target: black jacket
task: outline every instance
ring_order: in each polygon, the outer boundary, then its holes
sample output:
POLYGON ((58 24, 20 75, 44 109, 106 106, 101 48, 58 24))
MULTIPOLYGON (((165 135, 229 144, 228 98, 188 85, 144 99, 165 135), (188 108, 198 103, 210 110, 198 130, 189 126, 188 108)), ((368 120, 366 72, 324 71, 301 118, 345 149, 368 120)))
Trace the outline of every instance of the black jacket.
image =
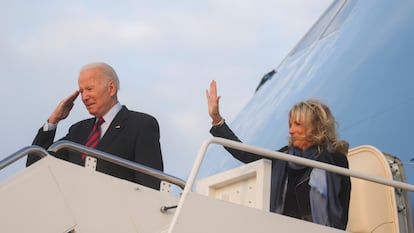
MULTIPOLYGON (((151 167, 158 170, 163 171, 163 163, 159 139, 160 138, 158 121, 153 117, 147 114, 128 110, 124 105, 114 118, 106 132, 95 148, 95 149, 100 150, 143 165, 151 167)), ((160 183, 159 179, 140 173, 103 160, 98 160, 96 170, 110 175, 144 185, 158 190, 160 183)), ((60 140, 67 140, 84 145, 86 143, 88 135, 92 128, 95 122, 95 118, 91 118, 78 122, 71 126, 66 136, 60 140)), ((46 149, 53 143, 56 130, 48 131, 44 131, 40 128, 33 142, 33 145, 38 145, 46 149)), ((67 150, 62 150, 55 156, 64 160, 83 166, 84 162, 81 158, 81 153, 67 150)), ((29 155, 26 164, 28 166, 40 159, 35 155, 29 155)))
MULTIPOLYGON (((345 229, 348 221, 348 213, 351 185, 349 177, 327 172, 328 186, 328 209, 330 226, 341 229, 345 229)), ((284 212, 285 196, 286 184, 288 169, 287 162, 282 160, 270 159, 272 162, 271 188, 270 211, 273 212, 283 214, 284 212)), ((309 198, 309 188, 308 182, 300 182, 300 186, 296 187, 298 198, 300 202, 299 206, 301 213, 298 213, 303 220, 312 220, 306 216, 310 213, 309 198)), ((315 160, 343 167, 348 169, 348 161, 345 155, 337 153, 331 153, 326 150, 322 150, 321 154, 315 160)), ((213 136, 220 137, 241 142, 225 122, 224 124, 218 127, 212 127, 210 132, 213 136)), ((265 158, 259 155, 241 151, 234 149, 225 147, 225 149, 237 159, 245 163, 252 162, 263 158, 265 158)), ((302 179, 309 179, 309 175, 312 168, 308 168, 310 169, 302 179)), ((278 151, 287 152, 288 148, 284 147, 278 151)))

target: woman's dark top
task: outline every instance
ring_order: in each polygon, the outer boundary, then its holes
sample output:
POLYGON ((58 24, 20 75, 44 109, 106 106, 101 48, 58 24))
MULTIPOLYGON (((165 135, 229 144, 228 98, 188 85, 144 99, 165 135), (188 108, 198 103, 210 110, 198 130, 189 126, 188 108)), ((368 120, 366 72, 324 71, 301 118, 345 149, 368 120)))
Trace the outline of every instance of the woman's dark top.
MULTIPOLYGON (((303 166, 286 162, 287 161, 267 158, 272 161, 271 184, 271 197, 269 211, 326 225, 340 229, 345 229, 348 221, 348 214, 351 185, 349 177, 329 172, 326 172, 327 192, 326 198, 327 202, 328 223, 324 222, 318 222, 318 219, 312 219, 310 200, 310 193, 309 178, 313 168, 303 166)), ((343 167, 348 169, 348 161, 345 155, 338 153, 330 153, 325 149, 319 150, 316 146, 299 153, 298 149, 284 147, 279 151, 331 164, 343 167)), ((237 159, 245 163, 249 163, 264 158, 263 156, 225 147, 225 149, 237 159)), ((218 127, 212 127, 210 133, 214 136, 241 142, 225 122, 224 124, 218 127)))

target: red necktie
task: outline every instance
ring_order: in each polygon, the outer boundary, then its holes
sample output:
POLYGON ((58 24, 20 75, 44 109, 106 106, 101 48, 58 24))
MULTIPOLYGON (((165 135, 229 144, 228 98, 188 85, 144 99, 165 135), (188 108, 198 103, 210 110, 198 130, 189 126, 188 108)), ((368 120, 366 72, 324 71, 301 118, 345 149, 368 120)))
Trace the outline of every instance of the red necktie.
MULTIPOLYGON (((91 131, 88 136, 88 139, 85 145, 91 148, 95 148, 95 147, 98 143, 100 139, 101 133, 101 127, 100 127, 105 120, 101 117, 96 122, 93 127, 91 131)), ((85 154, 82 154, 82 160, 84 160, 86 156, 85 154)))

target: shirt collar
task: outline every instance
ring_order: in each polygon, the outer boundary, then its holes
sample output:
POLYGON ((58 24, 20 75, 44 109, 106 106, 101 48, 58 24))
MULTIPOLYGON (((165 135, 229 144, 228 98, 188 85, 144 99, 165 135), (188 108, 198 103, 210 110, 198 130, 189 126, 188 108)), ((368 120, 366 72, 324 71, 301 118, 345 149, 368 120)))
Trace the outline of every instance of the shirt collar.
POLYGON ((122 105, 118 102, 103 116, 104 121, 105 119, 105 124, 109 125, 115 117, 118 112, 122 109, 122 105))

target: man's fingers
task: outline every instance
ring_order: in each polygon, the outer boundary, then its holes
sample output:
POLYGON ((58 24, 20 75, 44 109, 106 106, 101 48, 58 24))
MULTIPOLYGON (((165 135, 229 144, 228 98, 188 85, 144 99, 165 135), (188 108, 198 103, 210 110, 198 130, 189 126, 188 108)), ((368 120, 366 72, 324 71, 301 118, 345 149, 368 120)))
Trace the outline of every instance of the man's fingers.
POLYGON ((79 94, 79 92, 77 89, 75 92, 71 94, 70 99, 73 101, 71 102, 75 101, 79 94))
POLYGON ((70 103, 73 103, 75 101, 79 94, 79 91, 77 90, 69 96, 63 101, 66 105, 70 103))

